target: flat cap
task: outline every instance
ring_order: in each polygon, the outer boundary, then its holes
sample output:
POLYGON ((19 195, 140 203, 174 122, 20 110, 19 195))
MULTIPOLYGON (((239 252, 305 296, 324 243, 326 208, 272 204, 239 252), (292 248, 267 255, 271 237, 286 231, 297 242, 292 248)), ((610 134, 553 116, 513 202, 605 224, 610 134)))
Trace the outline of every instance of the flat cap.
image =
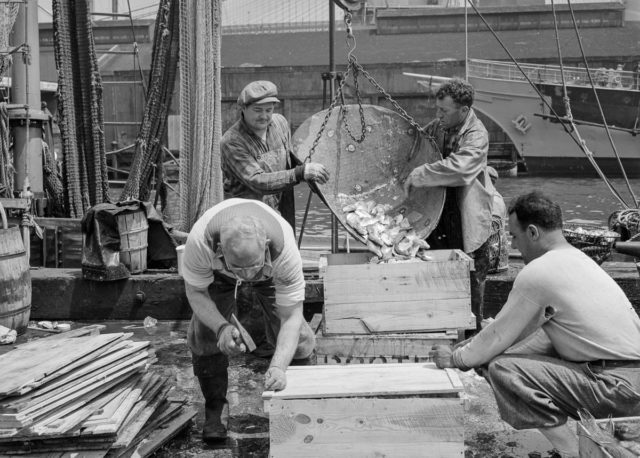
POLYGON ((241 91, 237 101, 238 105, 243 106, 247 106, 251 104, 259 104, 271 102, 272 103, 279 103, 280 101, 277 97, 277 88, 275 84, 269 81, 264 80, 260 81, 255 81, 250 83, 241 91))

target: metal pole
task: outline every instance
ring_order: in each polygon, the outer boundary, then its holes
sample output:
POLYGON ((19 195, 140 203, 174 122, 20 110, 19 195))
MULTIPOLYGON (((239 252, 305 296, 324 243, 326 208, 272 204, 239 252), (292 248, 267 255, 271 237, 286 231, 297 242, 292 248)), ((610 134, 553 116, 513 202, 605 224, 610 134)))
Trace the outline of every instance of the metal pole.
MULTIPOLYGON (((329 70, 330 74, 329 89, 329 100, 333 101, 335 94, 335 78, 336 74, 335 69, 334 44, 335 26, 335 6, 333 0, 329 0, 329 70)), ((338 221, 336 215, 331 212, 331 249, 332 253, 338 253, 338 221)))

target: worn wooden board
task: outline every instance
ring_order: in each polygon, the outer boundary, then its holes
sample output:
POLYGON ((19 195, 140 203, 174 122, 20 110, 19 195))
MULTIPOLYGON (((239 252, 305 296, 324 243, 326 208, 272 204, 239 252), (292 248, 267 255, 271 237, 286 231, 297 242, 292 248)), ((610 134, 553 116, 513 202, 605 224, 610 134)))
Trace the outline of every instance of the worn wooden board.
POLYGON ((308 457, 343 457, 366 456, 404 457, 464 457, 464 417, 460 399, 451 398, 430 398, 416 397, 388 399, 384 398, 357 398, 302 399, 271 399, 269 409, 271 457, 303 456, 308 457))
POLYGON ((332 255, 324 272, 324 302, 323 309, 325 334, 365 334, 385 332, 408 332, 435 331, 449 329, 466 329, 475 327, 475 319, 471 313, 470 272, 473 261, 467 256, 457 250, 433 250, 434 261, 424 262, 377 264, 361 264, 361 256, 351 255, 332 255))
MULTIPOLYGON (((287 387, 281 391, 264 391, 263 400, 274 398, 284 399, 315 398, 325 398, 351 396, 382 396, 448 394, 455 396, 464 389, 461 383, 453 384, 447 371, 439 369, 432 363, 422 363, 416 364, 406 363, 392 364, 348 365, 337 365, 315 366, 290 366, 287 370, 287 387)), ((453 371, 453 378, 458 378, 453 371)))
POLYGON ((12 351, 0 356, 0 367, 5 374, 12 374, 12 376, 0 378, 0 397, 7 396, 33 385, 53 372, 98 349, 122 337, 122 332, 110 334, 71 338, 62 337, 43 343, 41 339, 26 343, 12 351))

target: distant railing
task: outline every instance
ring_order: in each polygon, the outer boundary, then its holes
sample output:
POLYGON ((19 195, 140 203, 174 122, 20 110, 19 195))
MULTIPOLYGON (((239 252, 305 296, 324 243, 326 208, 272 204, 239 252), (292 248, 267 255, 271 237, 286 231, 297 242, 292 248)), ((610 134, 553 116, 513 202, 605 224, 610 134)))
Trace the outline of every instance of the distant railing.
MULTIPOLYGON (((526 81, 525 77, 514 63, 476 59, 470 59, 468 63, 468 75, 472 77, 487 78, 515 81, 526 81)), ((615 69, 598 68, 600 69, 590 69, 591 76, 595 84, 601 87, 633 89, 637 89, 640 75, 634 72, 615 69)), ((562 78, 559 66, 535 64, 520 64, 520 66, 532 81, 538 83, 551 83, 562 84, 562 78)), ((586 69, 579 67, 568 67, 564 66, 564 76, 568 85, 591 85, 586 69)))

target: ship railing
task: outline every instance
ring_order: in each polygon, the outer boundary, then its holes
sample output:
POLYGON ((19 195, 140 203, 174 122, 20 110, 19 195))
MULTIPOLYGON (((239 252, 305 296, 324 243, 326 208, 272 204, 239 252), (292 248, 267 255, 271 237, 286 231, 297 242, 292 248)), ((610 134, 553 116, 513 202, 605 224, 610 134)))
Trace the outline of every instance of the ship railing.
MULTIPOLYGON (((495 61, 478 59, 470 59, 468 63, 468 75, 472 77, 496 79, 512 81, 527 81, 522 73, 515 64, 508 62, 495 61)), ((595 84, 601 87, 629 89, 638 89, 640 75, 634 72, 615 69, 597 68, 599 69, 591 69, 591 76, 595 84)), ((562 84, 562 74, 559 66, 536 64, 520 64, 520 66, 531 80, 535 83, 543 83, 562 84)), ((591 85, 586 69, 579 67, 571 67, 565 66, 563 70, 566 83, 570 85, 591 85)))

